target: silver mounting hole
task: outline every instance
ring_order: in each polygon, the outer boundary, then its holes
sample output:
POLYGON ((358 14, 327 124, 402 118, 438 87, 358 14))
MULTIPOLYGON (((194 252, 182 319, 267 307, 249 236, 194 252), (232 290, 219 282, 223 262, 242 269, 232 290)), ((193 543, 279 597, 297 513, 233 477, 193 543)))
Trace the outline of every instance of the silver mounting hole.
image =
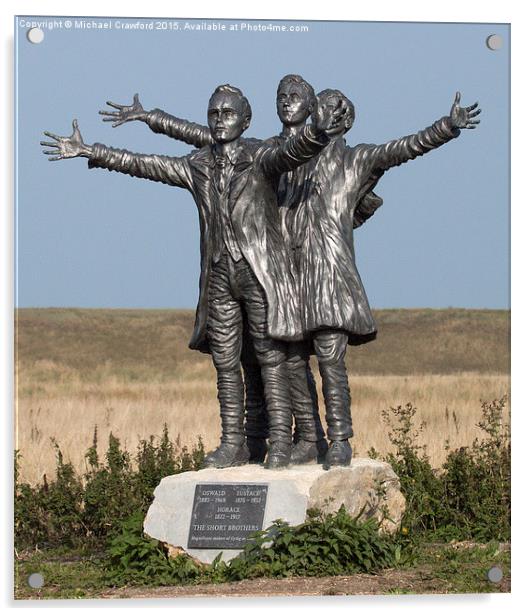
POLYGON ((487 577, 490 582, 495 584, 499 584, 502 581, 503 577, 503 572, 500 566, 494 566, 489 569, 487 573, 487 577))
POLYGON ((41 28, 35 27, 30 29, 29 29, 27 33, 27 37, 30 42, 34 44, 38 44, 42 42, 44 38, 44 32, 41 28))
POLYGON ((491 34, 493 35, 488 36, 486 40, 486 44, 489 49, 492 50, 500 50, 503 46, 503 39, 501 35, 495 34, 491 34))
POLYGON ((32 588, 36 589, 41 588, 44 584, 44 578, 42 574, 40 573, 32 573, 28 578, 28 585, 32 588))

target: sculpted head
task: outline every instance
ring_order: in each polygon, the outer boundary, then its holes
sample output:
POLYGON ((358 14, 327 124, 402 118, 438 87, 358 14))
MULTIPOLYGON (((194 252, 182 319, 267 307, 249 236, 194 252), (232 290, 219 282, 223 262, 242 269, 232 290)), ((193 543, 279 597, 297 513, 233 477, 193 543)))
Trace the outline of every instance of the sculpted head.
POLYGON ((289 74, 282 78, 278 86, 277 93, 277 112, 280 120, 286 126, 296 126, 304 124, 314 109, 315 105, 315 93, 313 87, 300 76, 289 74))
POLYGON ((355 109, 353 103, 341 91, 333 89, 325 89, 317 95, 318 106, 326 106, 333 110, 339 109, 342 104, 342 102, 346 109, 345 114, 340 118, 336 127, 330 131, 328 133, 330 137, 346 133, 353 125, 355 117, 355 109))
POLYGON ((208 111, 208 123, 211 134, 214 140, 218 143, 228 143, 240 137, 245 130, 249 127, 252 115, 251 108, 249 102, 240 89, 227 84, 217 87, 209 100, 208 111))

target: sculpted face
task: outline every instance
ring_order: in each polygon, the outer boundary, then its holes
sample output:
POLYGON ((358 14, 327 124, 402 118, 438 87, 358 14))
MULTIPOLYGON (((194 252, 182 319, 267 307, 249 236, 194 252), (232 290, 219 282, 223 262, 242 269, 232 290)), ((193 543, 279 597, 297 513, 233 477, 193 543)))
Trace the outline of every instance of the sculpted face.
POLYGON ((302 85, 295 83, 287 83, 282 86, 277 95, 277 109, 278 117, 284 125, 289 126, 303 124, 311 114, 313 106, 313 102, 305 89, 302 85))
POLYGON ((243 132, 249 127, 250 120, 246 115, 243 101, 241 97, 237 94, 229 92, 219 92, 212 97, 209 103, 208 114, 208 123, 211 134, 214 140, 218 143, 228 143, 240 137, 243 132))

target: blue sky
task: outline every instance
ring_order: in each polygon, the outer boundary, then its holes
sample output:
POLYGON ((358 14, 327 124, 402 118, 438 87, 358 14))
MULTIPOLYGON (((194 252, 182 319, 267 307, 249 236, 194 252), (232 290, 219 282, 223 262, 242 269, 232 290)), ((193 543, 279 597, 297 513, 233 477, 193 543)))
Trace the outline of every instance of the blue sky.
MULTIPOLYGON (((38 18, 25 18, 16 25, 17 85, 17 306, 140 307, 195 307, 199 274, 199 230, 195 203, 186 191, 99 170, 88 171, 85 158, 51 163, 41 153, 42 129, 68 135, 75 116, 87 144, 96 141, 141 152, 182 155, 191 148, 150 132, 146 125, 134 123, 113 129, 97 113, 110 100, 127 103, 137 91, 146 108, 160 107, 178 116, 204 123, 209 95, 219 83, 234 83, 246 93, 255 112, 248 136, 267 137, 280 130, 275 110, 275 89, 285 73, 300 73, 319 90, 328 87, 340 88, 354 101, 358 117, 347 138, 350 145, 360 142, 380 143, 420 130, 449 112, 456 89, 461 91, 464 105, 479 100, 482 111, 480 127, 420 159, 389 171, 375 189, 385 202, 373 219, 354 233, 357 261, 372 307, 458 307, 507 308, 509 304, 509 27, 504 25, 474 24, 288 22, 260 21, 247 24, 308 26, 308 32, 251 32, 248 28, 229 31, 229 25, 240 21, 225 21, 226 31, 187 30, 184 20, 173 21, 180 29, 156 30, 158 20, 141 20, 144 25, 153 24, 153 30, 126 30, 113 18, 108 29, 65 27, 66 18, 56 18, 63 26, 45 30, 45 40, 37 46, 26 41, 27 23, 38 18), (490 51, 484 41, 493 32, 502 35, 505 44, 500 51, 490 51)), ((137 23, 137 18, 118 20, 123 25, 137 23)), ((214 23, 207 20, 186 20, 191 24, 214 23)))

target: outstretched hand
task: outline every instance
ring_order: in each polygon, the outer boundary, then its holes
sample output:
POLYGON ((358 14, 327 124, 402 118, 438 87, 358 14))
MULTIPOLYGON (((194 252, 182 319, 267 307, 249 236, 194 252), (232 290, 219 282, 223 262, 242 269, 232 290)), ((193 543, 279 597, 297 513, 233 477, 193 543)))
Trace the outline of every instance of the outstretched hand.
POLYGON ((43 134, 54 140, 53 142, 45 141, 39 142, 43 146, 55 149, 49 150, 43 150, 44 155, 50 155, 47 160, 54 161, 82 156, 90 156, 91 148, 84 143, 79 129, 77 120, 75 118, 72 123, 73 129, 73 134, 69 137, 61 137, 45 130, 43 134))
POLYGON ((112 127, 116 127, 130 121, 139 120, 145 120, 147 114, 139 100, 139 94, 134 94, 132 105, 122 105, 108 101, 105 103, 118 111, 103 110, 98 113, 106 117, 102 118, 104 122, 113 122, 112 127))
POLYGON ((460 100, 461 96, 460 92, 457 92, 450 113, 450 117, 454 127, 460 129, 466 128, 467 129, 474 129, 481 121, 472 119, 481 114, 481 110, 478 106, 478 101, 467 107, 460 107, 460 100))
POLYGON ((318 100, 312 115, 312 120, 314 125, 317 130, 330 136, 334 134, 343 123, 347 109, 347 105, 343 99, 338 102, 336 106, 332 105, 326 100, 322 101, 318 100))

